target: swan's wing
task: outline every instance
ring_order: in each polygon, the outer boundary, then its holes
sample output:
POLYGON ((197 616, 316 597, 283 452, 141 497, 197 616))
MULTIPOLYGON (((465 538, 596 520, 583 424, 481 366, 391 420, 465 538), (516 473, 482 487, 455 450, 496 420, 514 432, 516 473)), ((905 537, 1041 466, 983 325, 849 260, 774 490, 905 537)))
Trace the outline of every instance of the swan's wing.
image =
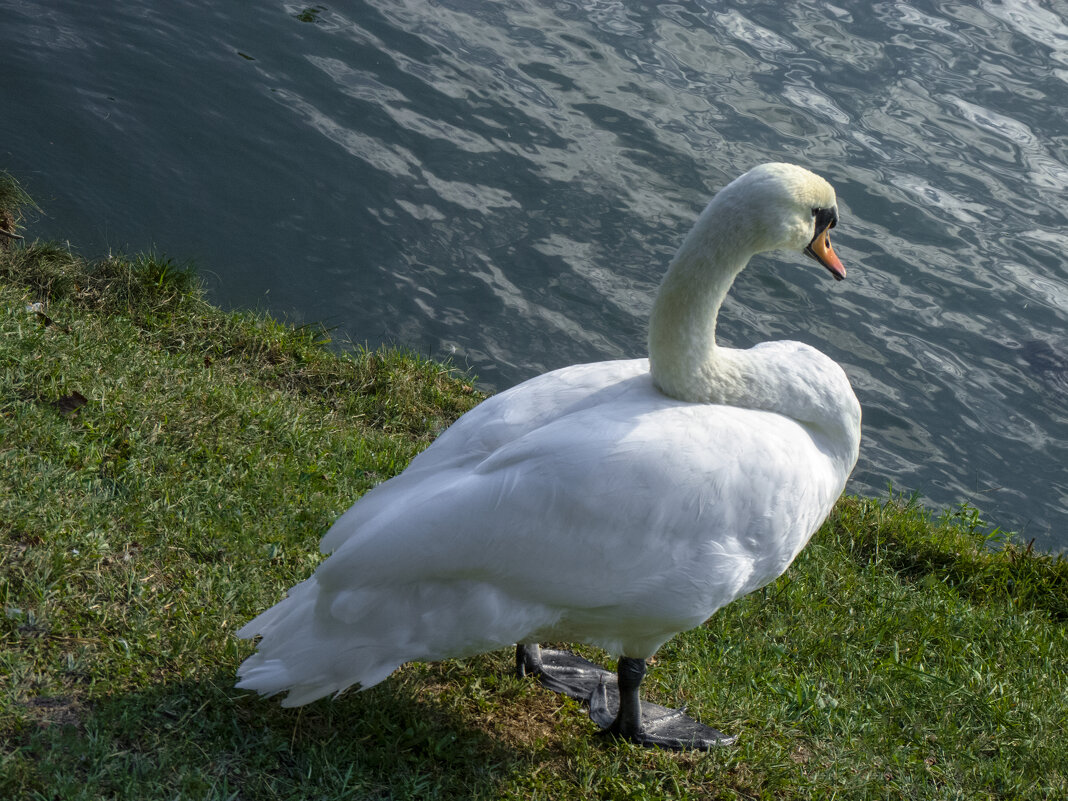
POLYGON ((376 513, 362 520, 360 530, 345 532, 338 550, 318 569, 317 578, 339 618, 358 617, 369 587, 467 582, 495 586, 514 599, 567 610, 639 607, 652 610, 674 604, 687 614, 708 611, 772 579, 783 571, 828 512, 844 483, 808 430, 776 414, 661 400, 651 409, 646 398, 640 402, 600 405, 557 419, 500 448, 477 464, 425 475, 419 483, 378 488, 376 513))
POLYGON ((320 547, 324 553, 331 553, 366 523, 409 493, 421 495, 452 471, 462 471, 480 463, 495 452, 553 421, 639 390, 654 396, 646 358, 575 365, 540 375, 497 395, 492 396, 458 419, 425 450, 416 456, 404 472, 368 492, 343 515, 323 538, 320 547))

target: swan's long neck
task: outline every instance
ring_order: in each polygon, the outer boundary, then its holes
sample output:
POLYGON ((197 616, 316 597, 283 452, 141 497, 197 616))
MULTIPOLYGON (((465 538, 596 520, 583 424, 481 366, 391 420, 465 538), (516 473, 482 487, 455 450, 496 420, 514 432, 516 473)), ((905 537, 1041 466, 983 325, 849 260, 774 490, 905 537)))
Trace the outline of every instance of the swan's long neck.
POLYGON ((719 347, 716 342, 717 315, 731 285, 752 256, 763 251, 784 248, 801 251, 814 234, 807 210, 834 207, 834 193, 823 180, 789 165, 764 165, 740 177, 719 192, 700 216, 677 253, 664 278, 650 317, 649 354, 652 379, 662 393, 686 402, 720 404, 780 414, 809 428, 848 471, 856 461, 859 441, 861 410, 842 367, 815 349, 797 342, 769 343, 744 350, 719 347))
POLYGON ((860 426, 860 408, 842 368, 821 353, 800 343, 778 343, 780 347, 758 347, 742 350, 717 346, 715 337, 718 312, 737 274, 745 267, 751 256, 768 248, 765 229, 734 202, 721 203, 718 195, 703 213, 671 263, 652 309, 649 334, 650 368, 655 385, 665 394, 689 402, 722 404, 777 413, 826 433, 838 458, 850 466, 856 461, 860 426))
POLYGON ((667 395, 686 401, 736 404, 747 391, 746 366, 738 351, 717 347, 715 335, 718 312, 735 278, 758 249, 736 209, 717 196, 702 214, 675 256, 661 285, 651 314, 648 343, 652 376, 658 388, 667 395))

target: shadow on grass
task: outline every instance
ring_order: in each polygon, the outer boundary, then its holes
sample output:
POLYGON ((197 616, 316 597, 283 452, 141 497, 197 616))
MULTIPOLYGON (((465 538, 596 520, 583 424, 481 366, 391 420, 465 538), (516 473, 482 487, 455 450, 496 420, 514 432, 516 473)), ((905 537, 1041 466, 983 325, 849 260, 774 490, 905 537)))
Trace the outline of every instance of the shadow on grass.
POLYGON ((477 701, 453 696, 429 697, 428 688, 401 676, 365 693, 348 695, 336 701, 324 700, 299 709, 282 709, 278 704, 232 688, 232 671, 220 671, 204 681, 165 683, 140 692, 120 693, 84 704, 48 703, 41 708, 64 708, 64 716, 32 715, 18 737, 4 748, 0 793, 10 797, 84 798, 313 798, 494 798, 501 783, 527 760, 515 748, 478 724, 477 701))

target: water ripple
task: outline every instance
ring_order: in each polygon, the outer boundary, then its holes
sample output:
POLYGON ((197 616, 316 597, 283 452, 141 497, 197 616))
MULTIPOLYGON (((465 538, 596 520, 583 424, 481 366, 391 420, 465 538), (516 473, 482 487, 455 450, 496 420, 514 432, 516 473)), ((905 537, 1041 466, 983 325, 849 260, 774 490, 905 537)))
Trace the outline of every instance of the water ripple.
POLYGON ((738 283, 721 315, 721 336, 737 346, 783 336, 812 342, 846 366, 865 408, 865 439, 853 489, 880 493, 888 483, 950 505, 969 498, 1048 547, 1068 547, 1063 524, 1068 512, 1068 270, 1066 263, 1068 21, 1063 7, 1019 0, 880 2, 674 0, 657 6, 610 1, 374 0, 318 9, 311 24, 294 1, 248 16, 202 0, 175 7, 136 0, 113 7, 0 0, 5 145, 55 179, 85 216, 92 241, 100 208, 113 209, 116 229, 175 232, 175 252, 217 253, 220 297, 239 304, 266 296, 293 319, 324 319, 358 341, 398 341, 472 366, 493 389, 565 363, 643 353, 645 317, 660 277, 678 242, 713 191, 751 165, 775 158, 805 163, 835 182, 843 215, 836 245, 850 269, 850 280, 837 286, 792 256, 761 256, 738 283))

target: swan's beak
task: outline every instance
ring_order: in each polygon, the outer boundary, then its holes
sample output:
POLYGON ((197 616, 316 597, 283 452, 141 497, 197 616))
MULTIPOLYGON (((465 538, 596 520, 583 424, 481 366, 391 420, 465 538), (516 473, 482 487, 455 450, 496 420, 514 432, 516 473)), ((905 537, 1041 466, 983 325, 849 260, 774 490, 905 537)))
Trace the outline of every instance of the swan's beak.
POLYGON ((806 248, 804 252, 828 269, 836 280, 843 280, 846 276, 846 269, 832 249, 829 236, 829 226, 815 235, 815 236, 806 248))

